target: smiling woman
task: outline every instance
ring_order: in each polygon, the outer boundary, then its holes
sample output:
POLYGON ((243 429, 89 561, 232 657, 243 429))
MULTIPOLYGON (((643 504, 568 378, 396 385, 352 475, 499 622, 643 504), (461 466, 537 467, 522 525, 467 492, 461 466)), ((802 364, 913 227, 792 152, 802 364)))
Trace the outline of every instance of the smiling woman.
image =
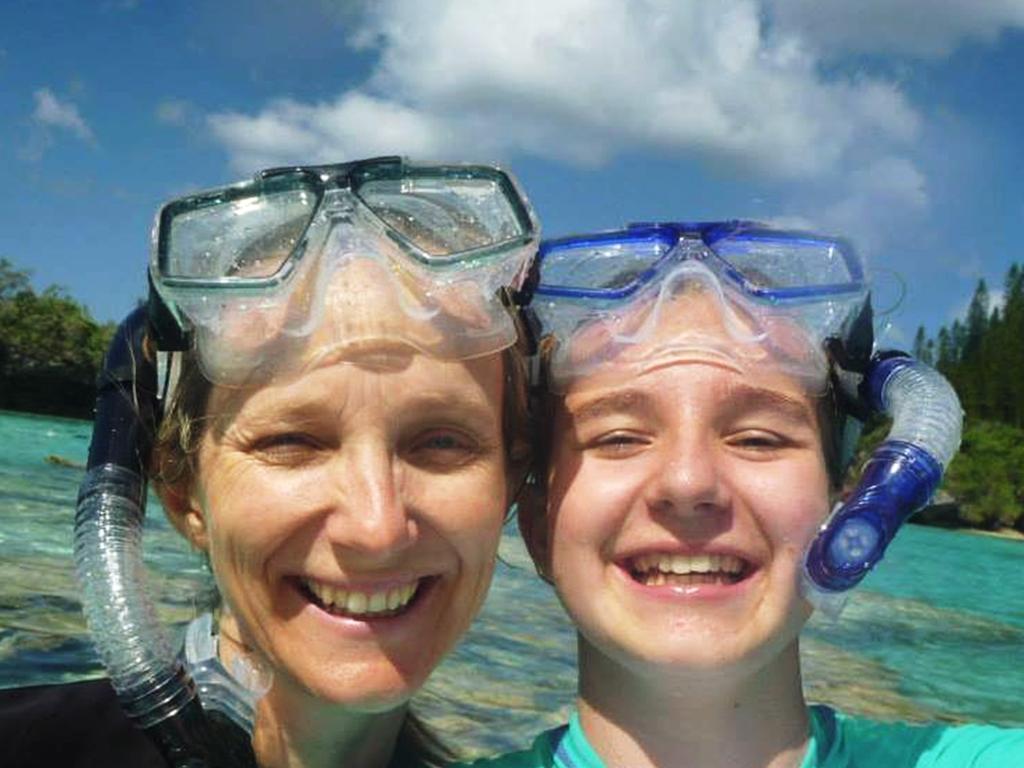
MULTIPOLYGON (((187 387, 206 389, 206 421, 199 436, 191 428, 197 421, 176 404, 169 413, 157 452, 165 461, 160 487, 171 519, 194 545, 208 554, 226 609, 220 623, 222 662, 255 653, 274 670, 274 683, 262 703, 254 732, 256 752, 270 766, 279 750, 322 749, 337 760, 374 749, 387 756, 407 719, 406 702, 466 630, 486 594, 515 471, 504 437, 505 408, 514 408, 516 385, 504 375, 514 362, 498 354, 458 363, 393 351, 386 356, 356 356, 256 390, 212 388, 198 375, 180 387, 180 404, 201 399, 187 387), (360 733, 358 750, 338 737, 353 714, 375 722, 373 740, 360 733), (278 734, 304 730, 311 721, 323 723, 318 735, 293 746, 280 743, 278 734), (184 456, 194 456, 194 469, 181 470, 184 456), (181 450, 185 432, 196 443, 181 450)), ((430 746, 412 728, 400 742, 405 756, 430 746)))
POLYGON ((255 181, 183 198, 162 208, 155 233, 150 308, 126 321, 127 348, 108 357, 114 417, 101 405, 76 522, 76 550, 88 619, 125 715, 118 712, 106 680, 17 692, 0 701, 4 741, 22 765, 337 766, 437 765, 447 753, 409 712, 409 700, 464 633, 486 596, 503 523, 526 464, 525 376, 516 319, 504 304, 525 275, 536 242, 533 216, 508 175, 484 166, 420 166, 385 158, 341 165, 264 171, 255 181), (151 474, 172 523, 209 560, 221 598, 216 635, 210 638, 208 619, 192 622, 182 668, 174 650, 166 654, 138 581, 139 465, 151 474), (169 373, 162 404, 146 398, 157 385, 155 354, 169 373), (145 443, 162 410, 150 461, 145 443), (75 724, 54 740, 56 723, 75 724), (130 726, 129 718, 152 738, 152 745, 130 726))

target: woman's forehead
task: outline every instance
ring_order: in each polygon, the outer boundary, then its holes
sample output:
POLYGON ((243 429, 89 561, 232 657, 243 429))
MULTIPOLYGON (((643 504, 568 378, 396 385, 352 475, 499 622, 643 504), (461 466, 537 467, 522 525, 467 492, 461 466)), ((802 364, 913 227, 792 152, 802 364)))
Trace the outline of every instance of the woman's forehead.
POLYGON ((438 408, 450 403, 468 410, 494 409, 500 404, 504 383, 504 362, 499 353, 463 361, 443 361, 409 349, 400 354, 395 350, 367 349, 362 356, 346 358, 251 387, 213 386, 207 412, 215 421, 224 424, 242 418, 269 419, 329 413, 341 415, 346 411, 375 412, 395 419, 405 410, 422 403, 435 403, 438 408))

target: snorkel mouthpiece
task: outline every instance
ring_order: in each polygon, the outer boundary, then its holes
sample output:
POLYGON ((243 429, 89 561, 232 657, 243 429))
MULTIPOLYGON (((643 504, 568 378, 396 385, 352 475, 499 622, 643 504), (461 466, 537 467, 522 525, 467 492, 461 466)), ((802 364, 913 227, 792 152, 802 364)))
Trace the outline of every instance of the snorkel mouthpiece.
POLYGON ((959 446, 963 414, 957 396, 947 381, 938 372, 902 354, 895 356, 874 356, 860 386, 860 394, 873 411, 890 415, 894 423, 886 440, 876 449, 866 463, 858 485, 845 503, 837 505, 808 549, 802 580, 804 596, 831 616, 837 615, 845 601, 844 593, 857 585, 882 558, 901 525, 915 512, 927 504, 939 486, 944 470, 959 446))

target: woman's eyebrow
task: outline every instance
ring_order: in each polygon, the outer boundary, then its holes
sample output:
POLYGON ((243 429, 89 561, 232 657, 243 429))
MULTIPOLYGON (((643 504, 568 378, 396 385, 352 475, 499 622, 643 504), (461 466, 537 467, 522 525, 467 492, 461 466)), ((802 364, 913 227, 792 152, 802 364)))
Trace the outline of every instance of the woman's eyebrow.
POLYGON ((775 390, 744 384, 736 384, 729 388, 728 397, 733 403, 748 411, 766 411, 777 412, 785 418, 792 421, 805 423, 812 425, 816 424, 816 419, 811 409, 806 403, 794 396, 775 390))

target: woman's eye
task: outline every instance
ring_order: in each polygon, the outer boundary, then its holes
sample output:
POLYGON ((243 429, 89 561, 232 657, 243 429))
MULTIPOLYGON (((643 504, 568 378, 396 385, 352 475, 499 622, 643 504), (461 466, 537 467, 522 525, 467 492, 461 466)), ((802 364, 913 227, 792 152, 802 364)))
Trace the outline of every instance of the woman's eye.
POLYGON ((322 443, 312 436, 304 433, 296 433, 288 432, 264 436, 254 441, 250 449, 252 454, 269 463, 288 464, 303 463, 318 455, 322 448, 322 443))
POLYGON ((433 430, 420 435, 412 442, 410 452, 415 462, 425 464, 447 466, 457 466, 468 462, 478 454, 480 450, 478 443, 471 437, 455 430, 433 430))

